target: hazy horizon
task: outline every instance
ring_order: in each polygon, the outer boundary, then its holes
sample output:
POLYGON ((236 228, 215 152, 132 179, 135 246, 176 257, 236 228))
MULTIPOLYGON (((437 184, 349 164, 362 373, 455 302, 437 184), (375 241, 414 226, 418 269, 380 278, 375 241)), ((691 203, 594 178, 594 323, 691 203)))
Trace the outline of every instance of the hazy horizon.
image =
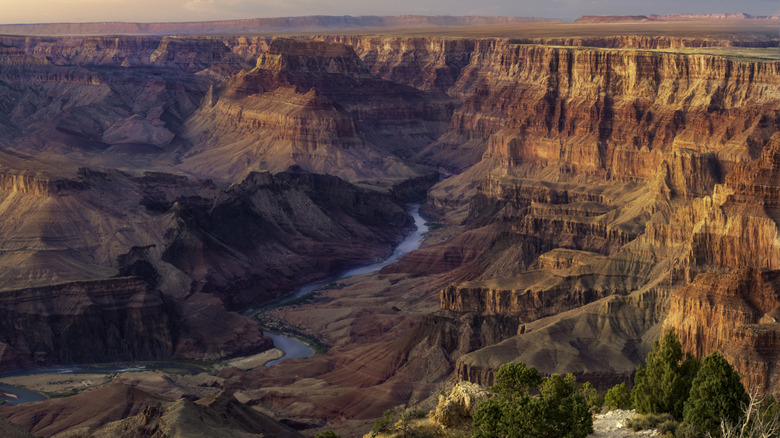
POLYGON ((352 0, 338 0, 325 3, 309 0, 124 0, 0 0, 3 10, 0 24, 66 23, 93 22, 179 22, 321 15, 346 15, 467 15, 540 17, 570 20, 585 15, 634 15, 694 13, 747 13, 753 15, 771 15, 780 11, 776 0, 748 0, 741 2, 718 0, 691 0, 685 1, 663 0, 652 2, 633 0, 535 0, 530 1, 484 0, 478 3, 464 0, 397 0, 393 2, 372 2, 352 0))

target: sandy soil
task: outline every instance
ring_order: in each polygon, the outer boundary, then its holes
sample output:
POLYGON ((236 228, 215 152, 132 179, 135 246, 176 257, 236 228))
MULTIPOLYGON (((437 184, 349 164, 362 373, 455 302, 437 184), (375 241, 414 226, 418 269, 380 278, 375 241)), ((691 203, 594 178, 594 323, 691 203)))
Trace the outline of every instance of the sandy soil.
POLYGON ((271 360, 277 359, 283 356, 284 352, 274 347, 273 349, 267 350, 261 353, 251 356, 237 358, 227 361, 222 365, 217 366, 217 368, 231 367, 235 367, 243 370, 247 370, 262 366, 266 363, 271 360))
POLYGON ((103 373, 87 374, 67 374, 45 373, 25 376, 4 377, 1 381, 7 384, 26 388, 35 391, 47 394, 61 394, 81 391, 90 388, 96 387, 109 382, 115 377, 112 375, 103 373))

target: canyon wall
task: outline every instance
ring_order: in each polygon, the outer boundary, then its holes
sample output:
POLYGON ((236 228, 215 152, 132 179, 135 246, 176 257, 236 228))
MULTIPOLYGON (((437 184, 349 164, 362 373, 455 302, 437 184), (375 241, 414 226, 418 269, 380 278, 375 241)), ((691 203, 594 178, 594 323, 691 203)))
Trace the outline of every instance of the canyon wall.
POLYGON ((19 289, 0 293, 0 311, 3 323, 0 329, 2 336, 2 367, 6 370, 24 366, 42 366, 63 363, 109 362, 120 360, 160 360, 172 355, 177 336, 174 318, 159 292, 151 291, 143 281, 130 278, 90 282, 81 282, 30 289, 19 289))
MULTIPOLYGON (((775 361, 766 352, 769 341, 750 329, 768 309, 748 318, 723 317, 717 325, 712 317, 688 318, 692 306, 712 307, 706 296, 721 296, 721 292, 684 292, 698 275, 745 275, 741 269, 748 267, 770 274, 777 266, 774 135, 780 123, 776 109, 780 70, 777 62, 741 62, 715 56, 632 50, 623 47, 674 47, 718 45, 711 42, 617 38, 586 43, 616 49, 553 47, 496 39, 463 41, 405 38, 330 37, 353 45, 373 73, 423 89, 437 89, 463 100, 444 135, 418 155, 428 162, 461 173, 433 188, 430 202, 442 213, 468 207, 464 225, 485 230, 488 224, 504 233, 502 239, 522 239, 525 251, 515 253, 495 243, 477 259, 482 273, 475 281, 450 285, 440 291, 441 310, 461 314, 510 315, 526 325, 525 332, 492 348, 470 353, 458 360, 460 377, 489 383, 490 374, 504 361, 519 357, 545 370, 563 370, 560 365, 608 383, 628 377, 650 347, 647 335, 660 333, 662 323, 679 330, 685 347, 701 356, 715 349, 734 350, 726 354, 750 381, 776 388, 770 381, 775 361), (596 340, 583 341, 570 353, 561 352, 554 363, 546 356, 521 355, 519 345, 536 344, 563 322, 548 322, 545 330, 531 330, 528 323, 566 314, 580 326, 595 323, 588 309, 616 295, 637 296, 626 304, 632 314, 647 306, 654 311, 637 327, 620 335, 620 344, 632 345, 629 353, 614 350, 603 356, 620 365, 605 367, 587 359, 599 348, 596 340), (576 264, 550 251, 586 251, 576 264), (509 259, 520 266, 545 268, 545 272, 507 270, 509 259), (738 339, 751 339, 745 351, 765 351, 750 354, 734 349, 738 339), (471 50, 469 58, 453 56, 460 50, 471 50)), ((527 40, 535 43, 578 45, 586 41, 527 40)))
MULTIPOLYGON (((728 46, 723 40, 680 37, 527 38, 523 39, 332 35, 306 39, 251 37, 5 38, 0 41, 0 125, 7 127, 0 176, 0 278, 32 295, 55 285, 65 298, 71 285, 130 277, 141 286, 132 293, 170 328, 170 334, 132 315, 136 301, 128 298, 106 323, 150 339, 116 354, 210 359, 251 352, 268 346, 258 326, 233 312, 270 301, 300 285, 388 255, 410 225, 403 204, 446 175, 430 189, 426 208, 439 224, 422 249, 377 273, 311 304, 317 310, 301 318, 313 333, 334 328, 343 343, 326 355, 292 364, 288 376, 279 371, 227 372, 233 389, 246 389, 246 400, 309 415, 369 418, 402 401, 427 394, 449 374, 488 385, 500 364, 520 359, 544 372, 574 372, 605 387, 628 378, 666 326, 678 332, 686 349, 702 356, 717 348, 738 366, 748 382, 776 390, 776 271, 780 269, 778 229, 780 63, 668 51, 672 48, 728 46), (263 384, 274 389, 243 388, 263 384)), ((39 350, 47 362, 88 359, 81 344, 61 350, 28 348, 22 329, 8 326, 8 364, 33 362, 39 350)), ((65 314, 69 303, 52 298, 57 307, 14 319, 56 326, 46 315, 65 314)), ((95 307, 87 301, 70 319, 89 321, 95 307)))

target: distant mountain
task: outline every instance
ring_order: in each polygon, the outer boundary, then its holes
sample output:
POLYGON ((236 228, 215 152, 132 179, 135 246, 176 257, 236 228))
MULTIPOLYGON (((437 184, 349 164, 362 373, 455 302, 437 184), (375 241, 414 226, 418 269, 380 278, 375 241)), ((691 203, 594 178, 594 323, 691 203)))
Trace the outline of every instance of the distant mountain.
POLYGON ((562 20, 533 17, 467 16, 422 16, 412 15, 390 16, 346 16, 309 16, 194 22, 140 23, 117 22, 71 23, 0 25, 0 34, 31 35, 93 35, 116 34, 151 35, 236 33, 271 33, 286 32, 380 28, 436 27, 527 23, 532 22, 558 22, 562 20))
POLYGON ((754 16, 749 14, 741 13, 732 14, 724 13, 722 14, 690 14, 658 15, 652 14, 648 16, 642 15, 620 16, 622 15, 601 15, 583 16, 574 21, 576 23, 615 23, 651 21, 691 21, 714 20, 776 20, 780 19, 780 14, 775 14, 771 16, 754 16))

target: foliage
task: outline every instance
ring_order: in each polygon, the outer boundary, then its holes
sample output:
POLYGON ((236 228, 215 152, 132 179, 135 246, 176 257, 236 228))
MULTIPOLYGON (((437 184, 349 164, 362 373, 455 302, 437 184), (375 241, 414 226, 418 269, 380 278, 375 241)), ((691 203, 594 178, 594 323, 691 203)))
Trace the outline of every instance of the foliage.
POLYGON ((626 421, 626 426, 634 431, 638 431, 656 428, 663 424, 670 422, 675 422, 671 414, 664 413, 662 414, 654 414, 636 415, 626 421))
POLYGON ((391 409, 384 411, 382 418, 375 421, 371 430, 372 434, 377 434, 389 430, 391 426, 395 423, 397 414, 396 410, 391 409))
POLYGON ((683 417, 684 402, 688 397, 693 379, 699 367, 699 361, 687 353, 683 353, 681 345, 673 331, 667 331, 660 342, 656 341, 653 350, 648 354, 646 365, 637 370, 632 396, 635 407, 638 413, 647 414, 671 413, 675 418, 679 419, 683 417))
POLYGON ((589 382, 584 382, 580 387, 580 391, 585 398, 588 406, 592 413, 600 413, 605 401, 605 394, 599 391, 589 382))
POLYGON ((535 367, 528 368, 523 362, 517 363, 509 363, 501 366, 496 374, 495 383, 491 390, 503 396, 511 398, 526 395, 530 389, 537 388, 542 382, 542 378, 535 367))
POLYGON ((428 435, 423 432, 412 428, 414 420, 426 417, 426 411, 410 407, 398 406, 396 408, 390 409, 384 412, 382 418, 375 421, 371 431, 371 435, 375 436, 383 432, 398 432, 401 437, 407 438, 418 437, 428 435))
POLYGON ((474 416, 474 437, 481 438, 559 437, 572 438, 582 438, 593 432, 592 416, 585 396, 573 375, 562 376, 555 374, 543 379, 535 368, 527 368, 524 363, 503 364, 496 376, 496 385, 491 389, 497 392, 497 396, 483 402, 479 406, 474 416))
POLYGON ((693 381, 688 399, 685 403, 684 410, 684 423, 700 434, 709 433, 717 433, 720 429, 720 424, 722 420, 728 423, 736 423, 742 415, 744 405, 748 405, 749 399, 740 380, 740 376, 722 355, 716 351, 705 357, 697 374, 693 381))
POLYGON ((679 426, 678 422, 672 419, 670 419, 663 422, 656 427, 658 434, 662 436, 666 436, 669 435, 674 436, 679 426))
POLYGON ((604 404, 609 410, 618 409, 628 410, 633 408, 633 401, 631 395, 631 391, 628 387, 625 382, 614 386, 605 393, 604 404))
POLYGON ((342 438, 334 432, 330 430, 326 430, 316 435, 315 438, 342 438))

